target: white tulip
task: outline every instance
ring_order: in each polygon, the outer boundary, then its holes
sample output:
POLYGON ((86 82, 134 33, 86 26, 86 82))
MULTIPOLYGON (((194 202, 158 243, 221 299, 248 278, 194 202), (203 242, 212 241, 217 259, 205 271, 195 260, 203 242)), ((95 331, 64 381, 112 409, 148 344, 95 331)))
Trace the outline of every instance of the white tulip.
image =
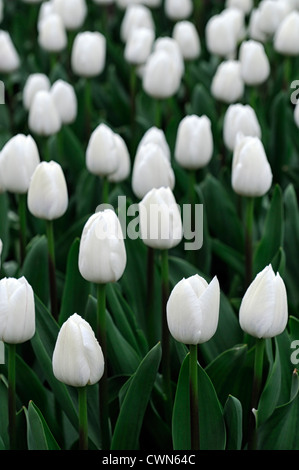
POLYGON ((210 53, 220 57, 226 58, 234 54, 237 46, 237 38, 234 27, 231 23, 230 18, 222 13, 212 16, 207 22, 205 30, 205 33, 207 48, 210 53))
POLYGON ((75 91, 73 86, 65 81, 60 79, 58 79, 52 86, 50 92, 59 114, 63 124, 70 124, 74 122, 76 118, 77 114, 77 99, 75 91))
POLYGON ((38 36, 38 42, 41 48, 49 52, 60 52, 66 48, 67 44, 67 36, 65 28, 63 22, 61 18, 58 14, 53 13, 48 15, 39 23, 38 36))
POLYGON ((233 155, 232 168, 232 187, 237 194, 249 197, 260 197, 267 193, 271 186, 272 182, 272 172, 261 140, 257 137, 253 137, 249 136, 245 137, 240 135, 237 139, 233 155))
POLYGON ((219 317, 220 299, 220 289, 217 277, 214 277, 209 284, 204 278, 197 274, 185 279, 185 278, 178 282, 172 290, 167 303, 167 319, 169 331, 174 338, 181 343, 194 345, 204 343, 210 340, 214 335, 217 329, 219 317))
POLYGON ((174 38, 167 36, 163 36, 165 37, 161 37, 157 38, 154 44, 153 48, 153 52, 157 52, 163 50, 169 54, 170 54, 178 68, 178 71, 180 78, 183 76, 184 70, 185 68, 183 56, 178 43, 174 38))
POLYGON ((52 364, 54 376, 60 381, 65 384, 76 387, 83 387, 87 385, 92 385, 98 382, 103 376, 105 364, 102 350, 89 323, 76 313, 66 320, 61 327, 57 338, 52 358, 52 364))
POLYGON ((173 193, 169 187, 163 187, 159 188, 154 188, 147 193, 139 204, 139 212, 140 236, 144 244, 152 248, 161 250, 170 249, 176 246, 181 242, 183 235, 183 228, 180 210, 177 204, 173 193))
POLYGON ((170 20, 177 21, 181 20, 186 19, 192 14, 193 10, 193 2, 190 0, 165 0, 164 7, 165 13, 166 15, 170 20))
POLYGON ((145 132, 138 145, 136 153, 137 155, 141 147, 145 144, 150 143, 154 143, 160 146, 165 155, 168 159, 170 162, 171 155, 170 148, 165 136, 165 134, 163 130, 155 126, 152 126, 145 132))
POLYGON ((214 98, 220 101, 222 101, 228 104, 233 103, 241 99, 243 95, 244 91, 244 82, 241 75, 241 65, 239 61, 235 60, 228 60, 222 62, 217 68, 216 72, 213 78, 211 86, 211 91, 214 98))
POLYGON ((154 31, 152 29, 144 27, 135 27, 132 31, 128 38, 125 46, 124 55, 125 59, 130 63, 136 65, 140 65, 145 63, 152 50, 152 47, 155 37, 154 31))
POLYGON ((10 34, 6 31, 0 29, 0 73, 10 73, 16 71, 20 66, 20 58, 18 53, 12 41, 10 34))
POLYGON ((85 31, 77 34, 73 44, 71 56, 71 62, 73 71, 76 75, 84 77, 93 77, 101 74, 105 68, 106 60, 106 39, 104 35, 99 32, 93 32, 85 31))
POLYGON ((259 272, 246 291, 241 303, 239 314, 240 327, 247 333, 258 338, 269 338, 274 337, 282 333, 287 325, 288 317, 287 295, 285 285, 279 273, 275 274, 271 265, 269 265, 259 272))
POLYGON ((90 173, 100 176, 106 176, 113 173, 117 170, 118 162, 117 151, 117 147, 115 139, 115 133, 106 124, 102 123, 97 126, 97 127, 92 133, 89 140, 86 152, 86 165, 90 173))
POLYGON ((34 294, 31 286, 25 278, 24 276, 18 279, 14 278, 4 278, 0 280, 0 340, 9 344, 17 344, 25 342, 31 339, 35 333, 35 307, 34 294))
POLYGON ((258 8, 260 12, 259 21, 259 27, 268 37, 272 37, 283 20, 287 15, 290 11, 290 6, 286 2, 274 0, 262 0, 259 5, 258 8))
POLYGON ((53 9, 56 13, 60 15, 64 25, 67 30, 75 30, 81 27, 83 24, 87 14, 87 9, 86 0, 52 0, 53 9))
POLYGON ((189 169, 198 169, 207 165, 211 159, 213 154, 213 138, 210 119, 206 116, 198 116, 193 114, 184 117, 179 124, 176 138, 174 155, 177 162, 183 167, 189 169))
POLYGON ((261 23, 260 18, 261 20, 261 14, 260 9, 256 8, 252 10, 249 20, 248 31, 248 35, 251 39, 262 42, 263 43, 267 41, 268 35, 262 30, 261 23))
POLYGON ((224 142, 227 148, 231 151, 233 151, 235 147, 237 135, 241 134, 245 136, 249 136, 261 138, 261 128, 256 115, 255 110, 251 106, 246 104, 236 103, 229 106, 226 112, 224 117, 223 128, 223 134, 224 142))
POLYGON ((83 230, 80 243, 79 256, 79 269, 83 278, 90 282, 101 284, 105 284, 111 282, 117 282, 123 275, 127 261, 126 252, 122 230, 119 219, 113 210, 108 209, 97 212, 91 216, 86 223, 83 230))
POLYGON ((39 135, 48 136, 58 133, 61 128, 62 124, 60 116, 57 109, 50 91, 39 90, 34 96, 30 109, 29 108, 28 124, 31 131, 39 135))
POLYGON ((270 74, 270 63, 265 51, 263 44, 259 42, 253 40, 249 40, 243 42, 240 47, 239 54, 239 60, 241 64, 241 75, 246 85, 251 86, 259 85, 265 82, 268 78, 270 74))
POLYGON ((278 52, 284 55, 295 56, 299 55, 299 11, 293 11, 284 19, 278 28, 274 37, 274 49, 278 52))
POLYGON ((120 135, 116 134, 114 136, 115 140, 117 159, 118 162, 116 170, 112 173, 109 174, 107 178, 109 182, 115 183, 123 181, 129 177, 131 166, 131 161, 129 152, 126 144, 123 138, 120 135))
POLYGON ((155 31, 155 26, 151 10, 144 5, 140 4, 131 4, 126 8, 124 16, 121 23, 120 32, 120 36, 123 42, 126 43, 133 30, 136 28, 146 28, 155 31))
POLYGON ((36 168, 32 176, 28 192, 28 209, 35 217, 51 221, 64 215, 68 206, 68 193, 67 186, 63 171, 60 165, 57 162, 51 161, 49 162, 41 162, 36 168))
POLYGON ((201 50, 201 45, 199 36, 196 28, 194 24, 190 21, 184 20, 185 21, 180 21, 175 24, 172 35, 177 42, 181 51, 182 55, 185 60, 192 60, 196 59, 200 56, 201 50))
POLYGON ((8 141, 3 148, 0 154, 0 170, 2 183, 7 191, 18 194, 25 194, 28 190, 31 178, 37 166, 40 162, 39 152, 36 144, 33 138, 29 135, 27 136, 23 134, 17 134, 8 141))
POLYGON ((51 87, 51 84, 48 76, 42 73, 34 73, 29 75, 25 83, 23 90, 23 104, 26 110, 29 110, 33 101, 35 94, 39 91, 49 91, 51 87))
POLYGON ((168 187, 172 190, 175 184, 175 177, 173 169, 172 169, 170 160, 166 157, 161 147, 154 143, 150 142, 142 145, 139 149, 136 155, 133 167, 132 176, 132 188, 135 195, 140 199, 144 197, 152 188, 159 188, 164 186, 168 187))
POLYGON ((226 8, 237 8, 239 9, 246 14, 248 14, 250 13, 252 9, 254 4, 253 0, 226 0, 226 5, 225 3, 226 8))

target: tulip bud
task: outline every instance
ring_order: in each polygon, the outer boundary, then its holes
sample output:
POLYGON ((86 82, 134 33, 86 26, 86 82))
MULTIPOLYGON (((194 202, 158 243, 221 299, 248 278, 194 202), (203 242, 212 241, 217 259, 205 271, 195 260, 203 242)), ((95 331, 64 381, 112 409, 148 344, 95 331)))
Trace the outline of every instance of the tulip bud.
POLYGON ((73 86, 63 80, 59 79, 52 86, 50 91, 54 102, 58 111, 62 124, 69 124, 73 123, 76 118, 77 114, 77 98, 73 86))
POLYGON ((174 152, 176 161, 183 167, 189 169, 198 169, 207 165, 211 159, 213 154, 213 138, 210 119, 206 116, 189 115, 184 117, 181 121, 178 128, 175 146, 175 152, 174 152))
POLYGON ((290 6, 285 2, 273 0, 264 0, 260 2, 259 7, 260 14, 259 19, 259 27, 268 37, 272 37, 275 33, 280 24, 290 11, 290 6))
POLYGON ((91 32, 87 31, 78 33, 74 40, 71 57, 71 62, 73 71, 76 75, 84 77, 93 77, 102 73, 104 69, 106 60, 106 39, 103 34, 96 32, 91 32))
POLYGON ((102 123, 91 133, 86 152, 86 164, 90 173, 100 176, 106 176, 115 172, 117 169, 118 164, 117 149, 115 138, 115 134, 106 124, 102 123))
POLYGON ((149 29, 153 31, 155 30, 155 26, 151 11, 146 5, 132 4, 127 7, 121 24, 120 35, 123 42, 126 43, 130 35, 135 28, 145 28, 149 29))
POLYGON ((29 112, 28 123, 29 127, 31 131, 39 135, 48 136, 55 134, 61 129, 62 122, 52 96, 49 91, 38 91, 34 96, 29 112))
POLYGON ((174 188, 175 182, 175 177, 173 169, 172 169, 170 160, 168 160, 160 146, 154 143, 148 143, 141 146, 136 155, 133 167, 132 176, 132 188, 135 195, 140 199, 146 195, 152 188, 159 188, 163 186, 169 186, 171 190, 174 188))
POLYGON ((196 59, 200 56, 201 50, 201 45, 199 36, 195 26, 192 22, 184 20, 176 23, 173 29, 173 37, 178 44, 183 57, 186 60, 192 60, 196 59))
POLYGON ((154 52, 161 50, 164 50, 172 56, 175 64, 177 64, 178 70, 181 78, 182 76, 185 68, 184 61, 181 51, 177 42, 175 39, 167 36, 163 36, 165 37, 158 37, 154 44, 153 51, 154 52))
POLYGON ((238 136, 233 156, 232 169, 232 187, 237 194, 250 197, 259 197, 264 195, 270 189, 272 182, 272 172, 262 143, 258 137, 250 137, 238 136))
POLYGON ((171 20, 176 21, 182 20, 187 18, 192 14, 193 10, 193 4, 191 0, 165 0, 165 2, 164 7, 166 16, 171 20))
POLYGON ((224 142, 226 146, 230 151, 234 151, 237 136, 239 133, 245 136, 249 136, 261 138, 261 128, 259 123, 254 109, 249 105, 245 105, 238 103, 229 106, 224 116, 223 131, 224 142))
POLYGON ((13 193, 24 194, 28 191, 29 185, 32 175, 40 161, 38 149, 36 143, 30 135, 26 136, 22 134, 18 134, 10 139, 3 148, 0 155, 0 169, 2 182, 6 190, 13 193))
POLYGON ((52 161, 48 162, 41 162, 36 168, 32 176, 28 192, 28 207, 30 212, 36 217, 50 221, 61 217, 66 212, 68 205, 68 193, 65 178, 61 167, 57 162, 52 161))
POLYGON ((54 376, 60 381, 65 384, 76 387, 82 387, 95 384, 100 380, 104 372, 104 356, 101 348, 89 323, 76 313, 66 320, 61 327, 57 338, 52 358, 52 364, 54 376))
POLYGON ((159 188, 154 188, 147 193, 139 204, 140 236, 144 243, 151 248, 163 250, 166 249, 170 249, 178 245, 182 239, 183 235, 183 230, 180 210, 177 204, 173 194, 169 187, 163 187, 159 188))
POLYGON ((211 90, 213 97, 218 100, 227 103, 233 103, 241 99, 243 95, 244 91, 244 82, 241 76, 241 65, 239 61, 233 60, 229 60, 227 61, 223 61, 218 67, 212 81, 211 90))
POLYGON ((127 260, 125 247, 122 230, 119 220, 114 211, 110 209, 107 209, 94 214, 89 218, 84 227, 80 243, 79 256, 79 269, 82 277, 88 281, 98 284, 105 284, 111 282, 117 282, 121 277, 125 269, 127 260))
POLYGON ((53 13, 48 15, 39 23, 38 33, 38 40, 40 47, 49 52, 59 52, 63 50, 67 45, 67 36, 65 28, 63 22, 61 18, 58 14, 53 13))
POLYGON ((12 278, 4 278, 0 280, 0 316, 1 320, 0 325, 0 340, 9 344, 17 344, 25 342, 31 339, 35 333, 35 309, 34 294, 32 288, 24 276, 18 279, 12 278))
POLYGON ((222 14, 213 15, 207 22, 205 30, 205 34, 207 46, 208 51, 212 54, 216 55, 220 57, 227 57, 231 55, 235 52, 237 45, 237 40, 236 35, 231 23, 226 16, 222 14))
POLYGON ((247 15, 248 14, 249 14, 252 9, 254 4, 253 1, 254 0, 226 0, 226 8, 237 8, 247 15))
POLYGON ((149 28, 143 27, 139 27, 133 29, 127 40, 124 53, 125 59, 130 63, 137 65, 141 65, 145 63, 147 59, 151 52, 155 36, 153 30, 149 28))
POLYGON ((282 333, 286 326, 288 318, 288 312, 286 288, 282 279, 279 274, 275 274, 271 264, 259 272, 246 291, 241 303, 239 314, 240 327, 247 333, 258 338, 269 338, 274 337, 282 333))
POLYGON ((214 277, 208 285, 205 279, 196 274, 186 279, 185 278, 178 282, 172 290, 167 303, 167 317, 168 327, 171 334, 180 343, 197 345, 209 341, 216 332, 218 324, 220 303, 220 289, 217 277, 214 277))
POLYGON ((299 55, 299 11, 293 11, 284 19, 278 28, 274 37, 274 49, 278 52, 282 54, 291 56, 295 56, 299 55))
POLYGON ((267 35, 262 29, 260 24, 260 20, 261 16, 260 9, 257 8, 252 10, 249 20, 248 31, 249 37, 254 40, 259 41, 263 43, 267 41, 267 35))
POLYGON ((115 183, 123 181, 129 176, 131 167, 131 161, 127 146, 123 138, 120 135, 116 134, 114 136, 115 140, 117 159, 118 163, 117 168, 114 172, 108 175, 108 181, 115 183))
POLYGON ((240 49, 239 54, 239 58, 241 65, 241 75, 243 79, 245 84, 249 86, 259 85, 265 82, 268 78, 270 74, 270 65, 269 60, 265 52, 264 46, 259 42, 253 40, 249 40, 242 43, 240 49))
POLYGON ((53 9, 61 18, 63 22, 64 26, 67 30, 75 30, 81 27, 83 24, 87 14, 87 8, 85 0, 52 0, 53 9))
POLYGON ((0 52, 1 50, 0 59, 0 73, 9 73, 13 72, 19 68, 20 64, 20 59, 18 54, 12 41, 9 33, 5 31, 1 30, 0 33, 0 52))
POLYGON ((50 80, 49 80, 48 76, 42 73, 36 73, 29 75, 24 86, 23 91, 23 104, 26 110, 29 110, 33 101, 35 94, 39 91, 49 91, 51 86, 50 80))
POLYGON ((170 158, 171 160, 170 148, 167 141, 164 133, 162 129, 158 128, 155 125, 147 130, 141 139, 138 145, 136 155, 139 151, 141 147, 145 144, 150 143, 154 143, 160 146, 165 155, 170 162, 170 158))

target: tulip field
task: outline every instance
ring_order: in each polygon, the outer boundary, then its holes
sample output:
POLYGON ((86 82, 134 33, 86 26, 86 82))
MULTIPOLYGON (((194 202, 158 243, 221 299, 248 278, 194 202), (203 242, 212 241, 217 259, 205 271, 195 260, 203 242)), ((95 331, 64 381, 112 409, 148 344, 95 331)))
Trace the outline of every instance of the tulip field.
POLYGON ((157 456, 169 457, 165 463, 196 464, 200 451, 299 450, 299 96, 299 0, 0 0, 0 450, 100 451, 100 464, 158 464, 157 456))

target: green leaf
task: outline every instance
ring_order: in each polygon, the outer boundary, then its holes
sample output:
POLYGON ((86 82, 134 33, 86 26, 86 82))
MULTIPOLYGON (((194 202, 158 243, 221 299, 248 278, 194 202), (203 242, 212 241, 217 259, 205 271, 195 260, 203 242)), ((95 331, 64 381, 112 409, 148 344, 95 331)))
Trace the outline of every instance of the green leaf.
POLYGON ((227 439, 226 450, 241 450, 243 434, 243 429, 242 414, 243 416, 242 406, 241 402, 235 397, 231 395, 229 395, 225 404, 224 409, 224 415, 227 432, 227 439))
POLYGON ((144 416, 151 394, 156 379, 161 357, 161 346, 159 342, 157 345, 152 348, 142 361, 135 373, 130 380, 130 384, 123 401, 113 434, 111 446, 111 450, 135 450, 139 448, 139 438, 144 416))
MULTIPOLYGON (((219 401, 214 387, 208 375, 198 363, 198 392, 199 422, 200 450, 224 450, 226 441, 226 434, 222 408, 219 401)), ((190 404, 189 381, 189 353, 183 363, 180 370, 174 404, 172 426, 173 446, 175 450, 191 450, 190 423, 190 404)))
POLYGON ((28 450, 59 450, 59 445, 58 445, 38 407, 31 401, 29 403, 28 410, 25 411, 26 415, 27 423, 27 434, 28 450))

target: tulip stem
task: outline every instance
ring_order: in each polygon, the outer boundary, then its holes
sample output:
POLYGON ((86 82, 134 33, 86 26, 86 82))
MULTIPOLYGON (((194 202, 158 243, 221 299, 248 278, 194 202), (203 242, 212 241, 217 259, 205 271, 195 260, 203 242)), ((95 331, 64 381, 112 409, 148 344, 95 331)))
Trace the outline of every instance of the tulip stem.
POLYGON ((169 414, 171 409, 172 399, 171 386, 170 363, 170 338, 167 320, 166 311, 166 307, 169 295, 169 271, 168 250, 161 250, 161 269, 162 291, 162 359, 161 364, 163 381, 164 385, 164 390, 166 398, 166 413, 169 414))
POLYGON ((83 387, 78 387, 78 394, 79 416, 79 449, 82 450, 88 450, 88 426, 87 403, 87 387, 85 386, 83 387))
POLYGON ((85 83, 85 96, 86 116, 86 136, 88 139, 91 131, 92 121, 92 97, 91 82, 89 78, 86 78, 85 83))
POLYGON ((109 198, 109 181, 107 177, 108 176, 103 176, 102 179, 102 204, 108 204, 109 198))
POLYGON ((263 367, 264 349, 265 343, 263 338, 257 338, 256 341, 255 351, 254 366, 254 371, 252 392, 251 411, 249 422, 249 431, 248 448, 253 451, 256 447, 256 431, 255 418, 252 412, 253 409, 257 409, 259 400, 263 374, 263 367))
POLYGON ((99 384, 99 396, 100 418, 102 437, 102 449, 108 450, 110 446, 109 415, 108 408, 108 387, 107 364, 107 351, 106 328, 106 284, 97 284, 97 304, 98 308, 97 331, 98 340, 103 352, 105 366, 103 375, 99 384))
POLYGON ((53 220, 47 220, 46 223, 47 236, 48 246, 48 259, 49 273, 50 293, 51 309, 53 317, 57 320, 58 315, 57 308, 57 298, 56 275, 56 271, 55 248, 54 236, 53 225, 53 220))
POLYGON ((147 312, 146 316, 148 327, 148 343, 150 347, 153 347, 155 340, 155 321, 153 305, 154 293, 154 270, 155 252, 152 247, 148 247, 147 252, 147 303, 146 301, 147 308, 147 312))
POLYGON ((254 198, 252 197, 247 199, 246 214, 245 242, 245 260, 246 258, 245 267, 246 270, 245 275, 245 287, 248 287, 252 280, 252 239, 253 231, 254 209, 254 198))
POLYGON ((18 201, 19 216, 20 232, 20 263, 22 266, 25 258, 26 242, 26 231, 27 227, 26 216, 26 195, 24 194, 19 194, 18 201))
POLYGON ((12 450, 16 449, 16 344, 8 344, 8 398, 9 420, 9 427, 10 449, 12 450))
POLYGON ((199 420, 198 397, 198 384, 197 361, 197 345, 190 345, 190 354, 189 358, 190 374, 190 404, 191 438, 191 450, 199 450, 199 420))

